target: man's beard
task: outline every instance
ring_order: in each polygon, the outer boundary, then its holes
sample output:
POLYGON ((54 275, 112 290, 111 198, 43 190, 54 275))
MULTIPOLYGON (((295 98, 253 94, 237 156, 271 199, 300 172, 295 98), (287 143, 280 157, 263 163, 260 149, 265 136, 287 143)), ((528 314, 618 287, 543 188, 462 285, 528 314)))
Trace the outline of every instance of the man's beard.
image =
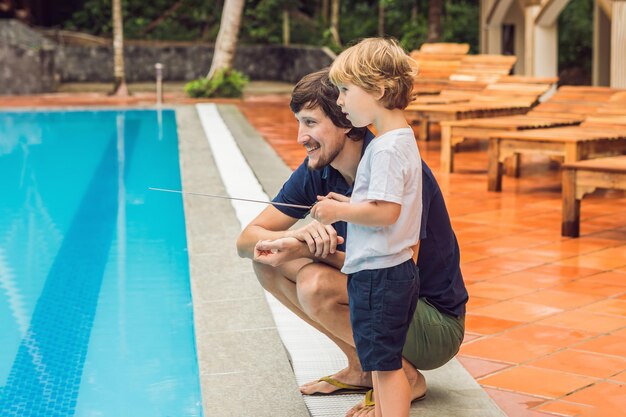
POLYGON ((336 148, 330 156, 325 158, 320 156, 315 166, 312 166, 310 158, 308 159, 307 168, 312 171, 317 170, 323 168, 332 163, 339 154, 343 149, 344 145, 342 141, 341 145, 336 148))

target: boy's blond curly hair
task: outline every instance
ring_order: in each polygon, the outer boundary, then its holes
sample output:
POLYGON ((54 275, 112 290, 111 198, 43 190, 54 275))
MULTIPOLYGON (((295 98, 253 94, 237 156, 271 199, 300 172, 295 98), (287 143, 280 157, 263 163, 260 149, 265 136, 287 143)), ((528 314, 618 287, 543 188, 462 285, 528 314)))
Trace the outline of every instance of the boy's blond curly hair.
POLYGON ((382 91, 385 91, 380 101, 386 109, 405 109, 414 98, 412 93, 414 76, 417 71, 417 63, 411 58, 406 53, 396 40, 392 38, 366 38, 342 52, 333 63, 330 69, 329 78, 334 85, 349 83, 356 85, 371 93, 378 94, 382 91))

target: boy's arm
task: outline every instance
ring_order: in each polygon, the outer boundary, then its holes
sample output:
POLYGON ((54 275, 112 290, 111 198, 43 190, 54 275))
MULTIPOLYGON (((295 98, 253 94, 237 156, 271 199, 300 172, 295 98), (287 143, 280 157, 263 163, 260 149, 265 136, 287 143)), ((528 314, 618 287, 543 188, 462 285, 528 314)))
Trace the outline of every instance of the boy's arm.
POLYGON ((400 215, 401 209, 401 204, 379 200, 375 200, 356 203, 342 202, 330 199, 323 199, 315 204, 311 211, 311 214, 313 218, 324 224, 330 224, 339 221, 345 221, 350 223, 373 227, 382 226, 388 226, 394 224, 400 215))

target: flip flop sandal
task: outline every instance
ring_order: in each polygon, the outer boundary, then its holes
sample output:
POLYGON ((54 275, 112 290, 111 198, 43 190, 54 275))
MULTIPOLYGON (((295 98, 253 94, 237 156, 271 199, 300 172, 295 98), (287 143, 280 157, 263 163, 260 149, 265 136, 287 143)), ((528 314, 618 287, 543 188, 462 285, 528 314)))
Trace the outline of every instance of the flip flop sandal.
MULTIPOLYGON (((373 389, 371 389, 366 392, 364 400, 364 407, 373 407, 375 406, 375 402, 373 396, 373 389)), ((423 395, 413 400, 412 402, 415 402, 423 400, 426 396, 426 394, 423 394, 423 395)))
POLYGON ((317 396, 336 395, 357 394, 361 394, 366 392, 371 389, 368 387, 353 385, 344 383, 337 380, 331 376, 326 376, 319 379, 318 382, 325 382, 339 389, 329 393, 317 392, 308 395, 317 396))

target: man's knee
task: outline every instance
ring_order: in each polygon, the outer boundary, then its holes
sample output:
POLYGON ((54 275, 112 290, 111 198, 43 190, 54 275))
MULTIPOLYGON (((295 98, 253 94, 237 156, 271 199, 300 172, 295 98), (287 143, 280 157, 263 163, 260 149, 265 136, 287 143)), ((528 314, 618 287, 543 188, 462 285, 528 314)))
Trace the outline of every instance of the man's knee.
POLYGON ((268 265, 253 261, 253 269, 258 280, 262 287, 270 293, 274 293, 277 289, 277 278, 278 272, 277 268, 268 265))
POLYGON ((299 301, 308 314, 314 316, 318 316, 320 312, 325 311, 337 304, 347 301, 347 293, 345 275, 336 269, 328 266, 317 264, 311 264, 302 269, 298 274, 297 279, 297 292, 299 301))

